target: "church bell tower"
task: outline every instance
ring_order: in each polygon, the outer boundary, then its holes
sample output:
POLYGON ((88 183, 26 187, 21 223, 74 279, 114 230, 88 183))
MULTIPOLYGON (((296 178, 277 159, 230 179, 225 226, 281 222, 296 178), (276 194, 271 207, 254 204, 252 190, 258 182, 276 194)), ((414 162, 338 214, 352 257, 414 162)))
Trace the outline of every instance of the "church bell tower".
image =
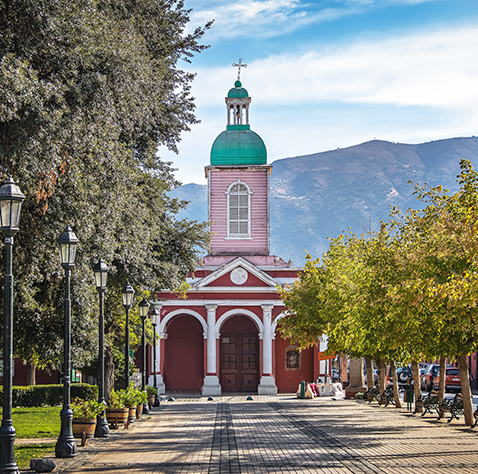
POLYGON ((212 239, 210 256, 229 255, 247 255, 268 256, 270 251, 269 178, 273 166, 267 164, 267 150, 261 137, 251 129, 249 121, 251 97, 240 81, 240 66, 246 66, 239 63, 238 79, 225 98, 227 114, 227 123, 226 130, 220 133, 212 145, 210 157, 210 165, 204 168, 208 182, 208 219, 211 223, 212 239))

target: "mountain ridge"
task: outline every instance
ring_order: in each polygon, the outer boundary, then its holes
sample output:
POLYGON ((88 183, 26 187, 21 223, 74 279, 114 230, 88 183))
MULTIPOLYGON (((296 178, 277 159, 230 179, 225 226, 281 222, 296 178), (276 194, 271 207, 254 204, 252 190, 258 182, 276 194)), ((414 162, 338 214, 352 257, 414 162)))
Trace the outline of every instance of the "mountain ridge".
MULTIPOLYGON (((327 237, 335 237, 347 230, 358 233, 377 228, 381 220, 388 220, 390 206, 397 206, 403 211, 411 207, 416 209, 423 207, 413 194, 413 188, 408 182, 423 184, 427 183, 431 186, 441 185, 453 193, 459 188, 456 179, 461 158, 472 161, 478 154, 478 137, 460 137, 415 144, 406 144, 375 140, 345 148, 298 156, 279 159, 271 163, 273 167, 270 184, 271 226, 271 254, 280 256, 286 260, 292 259, 296 265, 303 265, 306 251, 316 258, 328 249, 327 237)), ((187 184, 172 191, 171 196, 192 202, 179 216, 201 221, 207 219, 207 185, 187 184)))

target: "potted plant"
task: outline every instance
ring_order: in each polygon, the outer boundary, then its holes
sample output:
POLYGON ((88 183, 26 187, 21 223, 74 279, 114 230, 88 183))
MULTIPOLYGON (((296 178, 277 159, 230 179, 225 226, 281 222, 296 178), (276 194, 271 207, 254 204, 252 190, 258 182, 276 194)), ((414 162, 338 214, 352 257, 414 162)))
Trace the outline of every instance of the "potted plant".
POLYGON ((127 422, 128 418, 129 408, 125 406, 123 398, 124 398, 124 390, 120 390, 117 392, 114 390, 112 390, 106 411, 106 418, 112 429, 117 429, 119 424, 123 424, 127 422))
POLYGON ((137 390, 137 404, 136 415, 138 419, 140 419, 143 412, 143 405, 148 402, 148 397, 147 392, 146 390, 142 391, 141 390, 137 390))
POLYGON ((139 395, 140 391, 134 387, 134 385, 132 381, 124 392, 123 397, 123 402, 125 406, 129 408, 129 420, 131 424, 134 421, 135 415, 137 411, 137 407, 139 403, 139 395))
POLYGON ((72 427, 73 435, 76 437, 82 437, 84 431, 86 435, 86 438, 90 438, 94 436, 96 425, 96 417, 101 414, 105 408, 103 404, 95 400, 91 400, 87 401, 76 397, 71 404, 71 408, 73 413, 72 427))
POLYGON ((149 386, 148 385, 146 389, 147 393, 147 398, 150 409, 154 406, 156 395, 158 395, 158 391, 155 387, 149 386))

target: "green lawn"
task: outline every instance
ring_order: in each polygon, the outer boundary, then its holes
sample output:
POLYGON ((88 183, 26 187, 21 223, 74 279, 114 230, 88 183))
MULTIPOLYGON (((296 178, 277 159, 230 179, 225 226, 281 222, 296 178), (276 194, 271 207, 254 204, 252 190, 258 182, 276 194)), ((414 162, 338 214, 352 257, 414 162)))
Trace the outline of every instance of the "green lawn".
POLYGON ((13 408, 12 415, 13 425, 16 431, 16 438, 57 438, 59 435, 61 422, 60 417, 61 407, 33 407, 31 408, 13 408))
POLYGON ((54 454, 55 450, 55 446, 56 442, 51 443, 36 445, 31 445, 15 446, 14 450, 15 452, 15 460, 20 470, 24 468, 29 467, 31 458, 41 458, 48 455, 50 456, 54 454))
POLYGON ((52 438, 52 442, 35 445, 19 445, 15 444, 15 459, 18 466, 21 469, 28 467, 31 458, 40 458, 45 456, 54 454, 56 439, 59 435, 61 422, 60 417, 61 407, 33 407, 31 408, 13 408, 12 415, 13 425, 16 431, 16 439, 24 438, 52 438))

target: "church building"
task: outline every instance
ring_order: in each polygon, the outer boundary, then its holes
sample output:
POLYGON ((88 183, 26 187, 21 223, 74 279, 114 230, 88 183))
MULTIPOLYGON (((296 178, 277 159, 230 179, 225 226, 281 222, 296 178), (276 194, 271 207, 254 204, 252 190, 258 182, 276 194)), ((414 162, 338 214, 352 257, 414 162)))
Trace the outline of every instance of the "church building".
POLYGON ((272 166, 268 164, 266 147, 260 136, 252 130, 249 123, 251 98, 239 78, 226 96, 227 127, 216 139, 211 147, 210 164, 204 167, 208 185, 208 219, 211 223, 212 241, 210 253, 204 258, 204 262, 188 280, 190 287, 185 300, 166 290, 157 294, 160 310, 159 336, 156 369, 160 393, 185 392, 198 392, 205 396, 236 392, 271 394, 295 392, 301 380, 311 382, 317 379, 319 367, 317 347, 301 351, 277 332, 277 324, 286 310, 278 294, 278 288, 296 280, 299 269, 277 256, 270 255, 270 214, 269 187, 272 166))

